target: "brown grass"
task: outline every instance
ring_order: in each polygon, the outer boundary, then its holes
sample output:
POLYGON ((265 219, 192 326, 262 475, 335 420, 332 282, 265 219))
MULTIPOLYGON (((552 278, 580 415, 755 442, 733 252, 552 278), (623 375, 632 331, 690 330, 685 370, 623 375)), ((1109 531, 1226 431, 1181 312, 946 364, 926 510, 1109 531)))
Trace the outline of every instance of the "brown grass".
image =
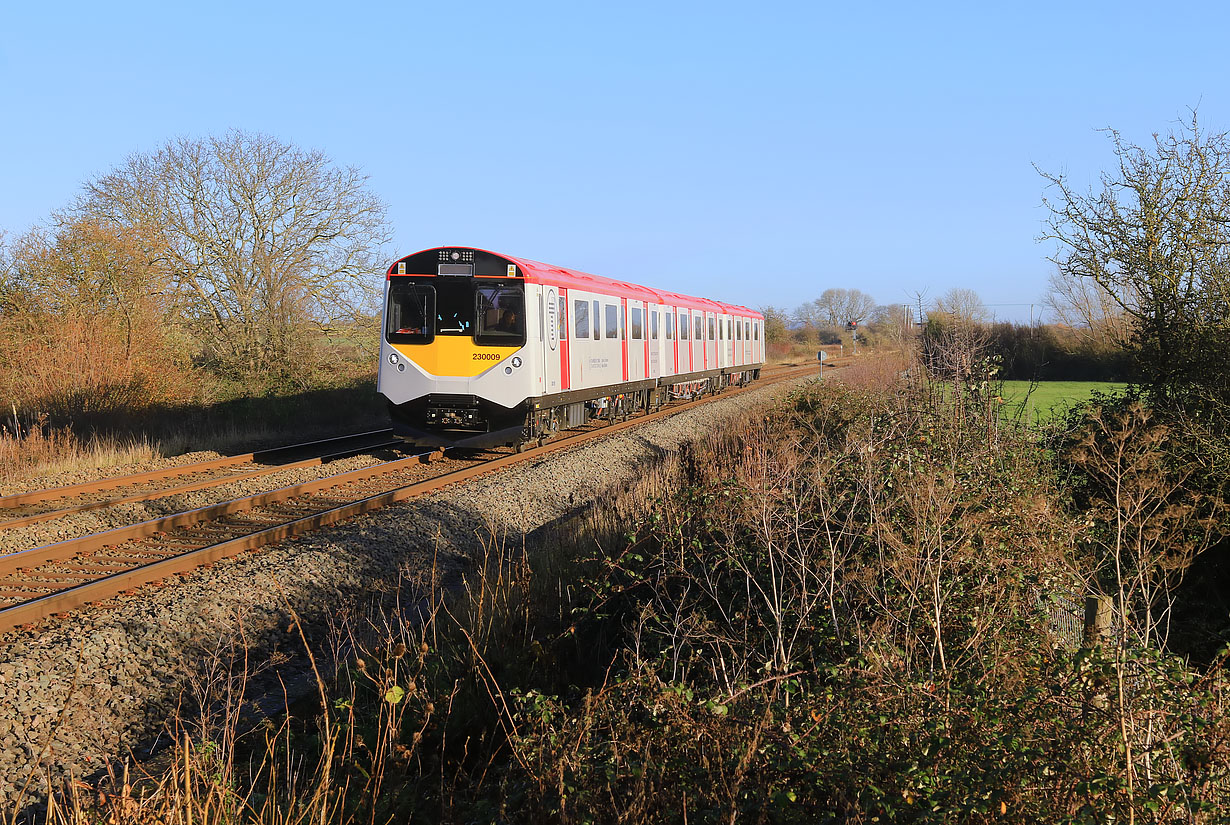
POLYGON ((111 437, 95 438, 83 443, 69 427, 56 428, 37 423, 33 426, 20 428, 20 438, 12 433, 19 428, 10 426, 0 431, 0 484, 9 484, 24 480, 61 473, 97 469, 149 462, 161 453, 157 446, 143 439, 125 441, 111 437))

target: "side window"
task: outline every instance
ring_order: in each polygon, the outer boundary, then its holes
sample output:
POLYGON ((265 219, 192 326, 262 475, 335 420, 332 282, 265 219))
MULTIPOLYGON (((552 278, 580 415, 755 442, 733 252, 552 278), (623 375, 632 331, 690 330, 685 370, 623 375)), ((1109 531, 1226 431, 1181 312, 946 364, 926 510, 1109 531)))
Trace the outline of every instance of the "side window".
POLYGON ((759 329, 759 321, 755 321, 757 322, 753 322, 753 333, 755 342, 760 340, 759 329))
POLYGON ((708 316, 708 340, 715 340, 715 320, 712 316, 708 316))
POLYGON ((574 323, 575 337, 579 339, 589 338, 590 333, 589 302, 584 300, 576 300, 574 303, 574 323))
POLYGON ((567 340, 566 306, 566 299, 562 296, 558 296, 558 336, 559 340, 567 340))
POLYGON ((694 326, 694 332, 695 340, 701 340, 703 336, 702 317, 698 314, 693 316, 694 326))
POLYGON ((751 324, 750 320, 744 320, 744 331, 746 340, 751 340, 751 324))
POLYGON ((605 337, 609 339, 616 339, 620 337, 618 308, 615 305, 605 304, 605 337))
POLYGON ((741 331, 742 333, 742 325, 737 320, 735 323, 735 340, 742 340, 741 331))
POLYGON ((728 318, 726 326, 726 340, 734 340, 733 333, 733 320, 728 318))
POLYGON ((667 340, 672 340, 674 337, 674 314, 672 310, 667 310, 665 316, 665 320, 666 336, 667 340))
POLYGON ((592 320, 593 340, 600 340, 600 326, 599 303, 597 300, 592 300, 592 320))
POLYGON ((642 309, 638 307, 634 307, 631 311, 632 320, 631 324, 630 335, 632 339, 643 339, 643 322, 642 309))
POLYGON ((679 338, 681 341, 689 339, 689 315, 681 313, 678 317, 679 319, 679 338))
POLYGON ((659 320, 660 314, 658 310, 654 309, 649 311, 651 339, 654 340, 659 340, 659 320))

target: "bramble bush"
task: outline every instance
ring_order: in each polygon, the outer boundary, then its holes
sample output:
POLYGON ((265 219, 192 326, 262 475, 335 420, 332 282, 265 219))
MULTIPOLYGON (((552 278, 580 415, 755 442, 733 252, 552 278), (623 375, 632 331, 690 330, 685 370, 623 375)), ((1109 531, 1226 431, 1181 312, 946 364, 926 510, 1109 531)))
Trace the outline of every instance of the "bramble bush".
POLYGON ((1055 504, 1054 476, 1038 446, 998 427, 993 396, 970 399, 956 420, 951 399, 907 389, 888 393, 812 387, 742 432, 714 439, 681 461, 686 483, 617 547, 597 558, 585 620, 621 628, 612 669, 602 684, 566 696, 520 691, 516 748, 530 777, 536 814, 565 822, 816 821, 1215 821, 1225 801, 1227 725, 1221 719, 1221 671, 1198 674, 1178 660, 1137 644, 1073 652, 1059 647, 1049 633, 1045 595, 1080 593, 1081 528, 1055 504))

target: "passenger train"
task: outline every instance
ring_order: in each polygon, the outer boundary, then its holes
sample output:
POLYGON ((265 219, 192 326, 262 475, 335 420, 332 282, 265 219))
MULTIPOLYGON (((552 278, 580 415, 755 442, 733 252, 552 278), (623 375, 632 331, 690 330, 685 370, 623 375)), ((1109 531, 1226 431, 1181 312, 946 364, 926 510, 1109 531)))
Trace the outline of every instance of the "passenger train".
POLYGON ((614 418, 642 409, 656 409, 670 398, 710 392, 758 378, 765 351, 763 315, 751 309, 611 279, 469 247, 441 247, 414 253, 394 262, 387 271, 378 389, 388 400, 395 435, 413 445, 476 448, 511 446, 519 450, 598 416, 614 418))

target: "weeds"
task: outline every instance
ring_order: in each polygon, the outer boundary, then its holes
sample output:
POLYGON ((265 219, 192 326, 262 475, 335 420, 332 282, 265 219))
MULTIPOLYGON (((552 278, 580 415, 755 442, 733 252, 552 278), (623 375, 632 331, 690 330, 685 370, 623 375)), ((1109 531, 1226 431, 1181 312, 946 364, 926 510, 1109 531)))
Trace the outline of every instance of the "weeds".
MULTIPOLYGON (((443 594, 435 576, 365 620, 338 624, 313 698, 299 701, 285 720, 242 724, 243 714, 222 715, 236 736, 179 731, 176 762, 166 773, 108 798, 102 810, 115 822, 186 821, 211 823, 554 822, 1215 822, 1230 799, 1230 728, 1221 701, 1228 684, 1219 665, 1199 673, 1164 651, 1163 618, 1185 553, 1172 539, 1194 536, 1181 495, 1147 485, 1156 439, 1138 437, 1149 422, 1090 419, 1101 434, 1079 461, 1126 492, 1076 516, 1061 506, 1052 456, 1001 418, 994 388, 972 373, 939 390, 908 365, 892 365, 840 386, 809 386, 774 408, 660 461, 639 482, 544 535, 492 527, 458 589, 443 594), (1132 628, 1104 646, 1065 650, 1047 632, 1046 595, 1081 596, 1084 582, 1117 582, 1132 628), (1115 462, 1099 451, 1116 444, 1136 445, 1115 462)), ((81 815, 81 803, 68 799, 56 823, 81 815)), ((241 702, 243 690, 227 686, 223 706, 241 702)))

